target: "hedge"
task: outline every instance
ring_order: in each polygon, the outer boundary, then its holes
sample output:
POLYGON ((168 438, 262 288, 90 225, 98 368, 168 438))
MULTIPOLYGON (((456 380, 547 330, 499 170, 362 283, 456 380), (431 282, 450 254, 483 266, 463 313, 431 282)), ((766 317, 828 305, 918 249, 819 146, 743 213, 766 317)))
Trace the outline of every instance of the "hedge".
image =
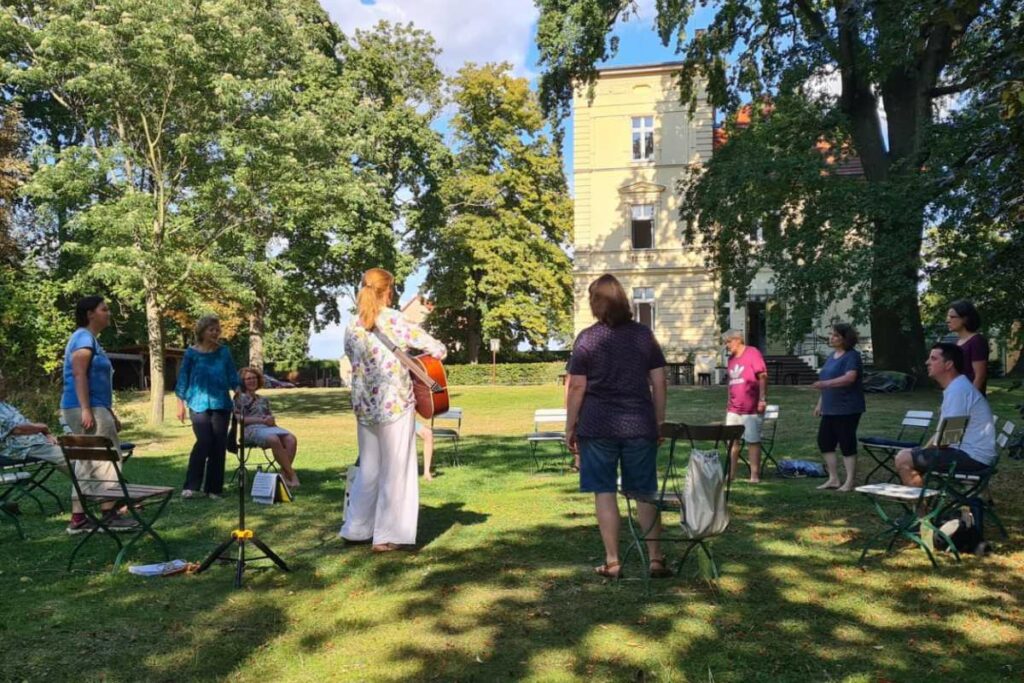
MULTIPOLYGON (((507 385, 520 385, 554 383, 558 380, 559 375, 565 373, 565 362, 549 362, 545 363, 530 363, 496 364, 495 369, 496 384, 507 385)), ((492 365, 482 363, 474 365, 445 365, 449 385, 486 385, 492 383, 492 365)))

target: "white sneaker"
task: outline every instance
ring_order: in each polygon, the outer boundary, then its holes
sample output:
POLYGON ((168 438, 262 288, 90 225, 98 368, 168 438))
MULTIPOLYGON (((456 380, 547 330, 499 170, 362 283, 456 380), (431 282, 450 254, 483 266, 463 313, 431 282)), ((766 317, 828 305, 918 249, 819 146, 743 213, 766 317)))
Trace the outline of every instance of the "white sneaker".
POLYGON ((194 490, 186 489, 181 490, 181 497, 185 499, 193 498, 195 494, 194 490))

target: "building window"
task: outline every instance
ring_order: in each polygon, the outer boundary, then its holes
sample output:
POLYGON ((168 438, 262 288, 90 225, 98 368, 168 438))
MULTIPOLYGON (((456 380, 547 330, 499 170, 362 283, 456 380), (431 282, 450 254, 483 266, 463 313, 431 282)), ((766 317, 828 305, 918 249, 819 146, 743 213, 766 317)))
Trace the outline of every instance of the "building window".
POLYGON ((636 161, 654 160, 654 131, 653 116, 632 117, 632 159, 636 161))
POLYGON ((654 206, 650 204, 631 205, 631 236, 633 249, 650 249, 654 248, 654 206))
POLYGON ((655 311, 654 290, 650 287, 633 288, 633 297, 634 317, 636 321, 647 326, 653 330, 655 322, 655 311))

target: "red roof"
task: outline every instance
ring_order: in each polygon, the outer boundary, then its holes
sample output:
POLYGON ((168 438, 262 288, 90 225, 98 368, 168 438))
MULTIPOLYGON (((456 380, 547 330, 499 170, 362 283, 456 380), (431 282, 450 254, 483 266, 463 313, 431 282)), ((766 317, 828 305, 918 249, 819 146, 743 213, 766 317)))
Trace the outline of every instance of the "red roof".
MULTIPOLYGON (((833 149, 831 144, 822 138, 814 146, 825 158, 826 163, 831 169, 831 173, 838 176, 854 177, 863 175, 863 168, 859 158, 853 150, 847 146, 843 147, 837 155, 833 149)), ((751 123, 753 111, 752 106, 748 104, 740 108, 736 114, 735 126, 740 129, 748 127, 751 123)), ((718 150, 728 142, 728 133, 723 126, 716 126, 713 130, 713 149, 718 150)), ((770 103, 766 103, 761 115, 766 117, 771 115, 773 108, 770 103)))

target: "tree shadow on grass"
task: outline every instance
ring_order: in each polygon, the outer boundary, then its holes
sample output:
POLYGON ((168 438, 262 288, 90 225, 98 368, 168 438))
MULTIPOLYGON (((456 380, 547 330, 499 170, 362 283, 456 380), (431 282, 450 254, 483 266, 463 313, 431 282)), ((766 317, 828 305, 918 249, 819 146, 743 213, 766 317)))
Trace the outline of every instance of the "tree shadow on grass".
MULTIPOLYGON (((659 583, 649 600, 638 583, 609 584, 595 577, 570 554, 595 533, 589 528, 542 525, 499 535, 481 548, 438 551, 420 582, 402 616, 409 619, 432 619, 432 635, 445 643, 440 648, 410 642, 398 648, 396 659, 413 664, 420 677, 465 680, 518 680, 541 677, 546 666, 556 663, 583 679, 638 680, 678 677, 723 680, 809 680, 861 676, 910 680, 920 675, 955 676, 963 680, 988 680, 1017 657, 1015 642, 967 643, 955 616, 977 608, 978 601, 939 589, 897 592, 827 558, 811 558, 771 549, 786 538, 752 545, 739 534, 728 534, 715 545, 726 576, 717 588, 682 577, 659 583), (843 604, 843 582, 857 583, 864 600, 843 604), (463 607, 467 602, 484 604, 469 616, 463 607), (923 612, 937 617, 906 623, 923 612), (957 658, 936 656, 953 649, 957 658), (671 660, 662 656, 667 646, 671 660)), ((999 577, 980 568, 949 579, 963 584, 982 583, 981 591, 1004 595, 1024 587, 1021 577, 999 577)), ((891 570, 885 579, 901 583, 921 578, 920 563, 891 570)), ((379 568, 378 580, 389 582, 392 569, 379 568)), ((991 595, 980 604, 995 604, 991 595)))

